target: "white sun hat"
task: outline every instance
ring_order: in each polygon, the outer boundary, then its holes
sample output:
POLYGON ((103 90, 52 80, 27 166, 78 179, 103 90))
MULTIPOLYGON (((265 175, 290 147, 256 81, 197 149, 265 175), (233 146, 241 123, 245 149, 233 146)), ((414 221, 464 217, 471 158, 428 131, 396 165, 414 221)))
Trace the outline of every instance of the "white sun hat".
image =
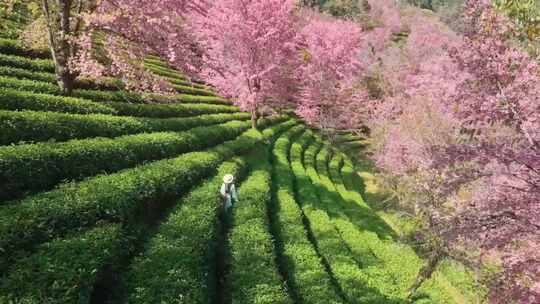
POLYGON ((223 181, 226 183, 232 183, 234 179, 234 176, 230 174, 226 174, 223 178, 223 181))

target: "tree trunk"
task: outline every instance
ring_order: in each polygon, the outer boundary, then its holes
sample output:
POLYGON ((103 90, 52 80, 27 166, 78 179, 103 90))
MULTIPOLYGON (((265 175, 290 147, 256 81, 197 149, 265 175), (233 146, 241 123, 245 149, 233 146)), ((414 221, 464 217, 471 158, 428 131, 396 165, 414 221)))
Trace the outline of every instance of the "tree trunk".
POLYGON ((251 121, 252 127, 253 129, 257 129, 257 118, 258 120, 257 112, 256 110, 252 110, 251 113, 251 121))
MULTIPOLYGON (((74 49, 73 42, 69 40, 72 39, 74 34, 71 25, 71 20, 72 16, 71 12, 73 4, 71 0, 57 0, 57 9, 53 9, 49 4, 48 0, 42 0, 42 8, 47 21, 48 39, 51 52, 55 66, 55 70, 57 82, 65 95, 71 95, 74 87, 74 81, 78 75, 70 69, 69 62, 74 53, 74 49)), ((80 5, 78 14, 82 7, 80 5)))
POLYGON ((411 298, 426 280, 430 279, 432 275, 435 271, 440 263, 444 258, 446 256, 443 250, 436 249, 430 256, 427 264, 422 267, 418 275, 414 284, 410 288, 408 292, 408 297, 409 301, 411 298))

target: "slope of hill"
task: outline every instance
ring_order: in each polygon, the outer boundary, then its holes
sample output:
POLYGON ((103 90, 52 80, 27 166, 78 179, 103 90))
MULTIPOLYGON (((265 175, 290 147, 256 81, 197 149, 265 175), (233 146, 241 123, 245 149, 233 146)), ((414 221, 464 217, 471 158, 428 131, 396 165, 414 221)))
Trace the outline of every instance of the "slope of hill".
MULTIPOLYGON (((410 247, 398 242, 396 233, 363 201, 353 163, 347 155, 332 147, 318 133, 292 117, 278 116, 260 119, 260 131, 250 129, 249 114, 243 113, 202 83, 192 83, 157 58, 151 57, 144 62, 149 70, 171 81, 179 94, 171 96, 125 92, 119 80, 107 79, 98 84, 87 80, 79 81, 72 97, 63 97, 55 83, 54 66, 46 52, 22 49, 15 40, 0 39, 0 303, 386 303, 405 303, 406 292, 423 262, 410 247), (222 217, 222 204, 218 191, 223 174, 235 174, 241 197, 228 217, 222 217)), ((457 276, 461 285, 453 285, 440 274, 422 287, 423 295, 415 303, 475 303, 475 295, 466 290, 473 282, 461 271, 457 276)), ((351 152, 362 144, 357 137, 346 135, 342 140, 351 152)))

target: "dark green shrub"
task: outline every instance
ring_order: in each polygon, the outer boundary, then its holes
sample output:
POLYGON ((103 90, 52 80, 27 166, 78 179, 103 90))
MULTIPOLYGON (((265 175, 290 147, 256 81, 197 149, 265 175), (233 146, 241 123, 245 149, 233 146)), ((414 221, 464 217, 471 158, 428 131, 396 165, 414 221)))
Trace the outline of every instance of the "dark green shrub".
POLYGON ((224 124, 195 128, 181 133, 149 133, 125 136, 112 139, 102 138, 69 141, 64 143, 46 143, 0 147, 0 201, 20 197, 27 191, 32 192, 47 190, 64 180, 80 179, 102 173, 111 173, 146 162, 167 158, 191 151, 195 151, 213 146, 227 140, 231 140, 250 127, 250 122, 232 121, 224 124))
POLYGON ((270 166, 266 149, 258 149, 256 154, 250 156, 249 162, 252 170, 245 182, 241 185, 239 201, 233 206, 233 226, 229 234, 230 262, 231 266, 230 275, 232 299, 234 299, 234 303, 292 303, 291 299, 287 293, 283 282, 280 277, 275 259, 275 250, 270 230, 267 214, 267 210, 271 197, 271 191, 270 166))
POLYGON ((180 200, 165 222, 161 225, 157 234, 153 237, 142 255, 135 259, 129 272, 125 274, 128 284, 129 303, 154 303, 165 302, 170 303, 178 301, 178 296, 182 295, 182 303, 210 303, 215 295, 214 284, 212 275, 215 271, 215 258, 216 246, 215 241, 217 237, 216 221, 222 209, 221 197, 218 191, 224 174, 233 174, 239 181, 245 173, 246 165, 242 158, 236 158, 222 164, 218 169, 217 174, 180 200))
POLYGON ((114 91, 103 91, 91 89, 77 89, 73 91, 73 96, 87 99, 100 102, 120 102, 141 103, 145 102, 141 95, 133 92, 121 91, 120 90, 114 91))
POLYGON ((0 110, 0 145, 6 145, 23 141, 28 142, 39 142, 51 140, 56 141, 64 141, 72 139, 81 139, 95 137, 115 137, 130 134, 165 131, 183 131, 193 127, 216 124, 232 120, 246 120, 250 117, 248 113, 213 114, 190 117, 161 119, 125 117, 97 114, 89 114, 85 115, 48 112, 38 112, 28 111, 20 112, 4 111, 0 110))
POLYGON ((0 89, 0 109, 9 110, 31 110, 40 111, 59 112, 79 114, 99 113, 102 114, 117 114, 116 110, 103 104, 97 103, 82 99, 77 98, 51 95, 18 91, 13 89, 0 89))
POLYGON ((202 89, 188 86, 180 85, 173 85, 173 88, 178 92, 184 94, 198 95, 205 96, 215 96, 215 93, 211 91, 206 89, 202 89))
POLYGON ((90 298, 97 280, 103 272, 115 268, 115 265, 119 264, 127 251, 126 240, 123 236, 119 225, 106 225, 73 235, 66 239, 61 239, 46 243, 38 247, 35 253, 18 261, 11 267, 9 275, 0 285, 0 290, 3 295, 15 303, 90 303, 90 298))
POLYGON ((52 60, 48 59, 31 59, 24 57, 19 56, 11 55, 0 54, 0 66, 8 66, 18 68, 27 69, 33 71, 40 72, 44 72, 55 73, 55 66, 52 60))
POLYGON ((147 100, 150 100, 159 103, 198 103, 217 104, 232 105, 231 101, 228 100, 221 97, 215 96, 200 96, 184 94, 176 94, 172 96, 155 94, 148 94, 143 97, 147 100))
POLYGON ((308 235, 308 228, 304 224, 303 214, 294 196, 293 177, 288 158, 290 150, 291 158, 295 159, 295 166, 299 166, 296 160, 300 158, 305 148, 311 141, 314 135, 309 131, 305 132, 300 138, 292 143, 295 134, 305 128, 295 128, 284 134, 276 141, 273 151, 274 167, 274 180, 276 184, 276 205, 274 213, 276 229, 279 235, 278 239, 282 252, 282 268, 286 271, 290 284, 302 303, 341 303, 342 299, 332 284, 330 275, 326 270, 314 246, 310 241, 308 235))
POLYGON ((183 117, 205 114, 226 113, 238 112, 239 108, 235 106, 227 105, 197 104, 141 104, 119 103, 111 102, 105 104, 117 110, 119 115, 124 116, 160 118, 183 117))
POLYGON ((0 250, 0 272, 4 272, 7 266, 19 257, 15 252, 31 250, 37 245, 63 235, 75 228, 93 225, 100 220, 130 222, 145 213, 145 204, 149 202, 159 203, 165 198, 174 198, 183 194, 199 181, 215 171, 218 165, 224 160, 238 153, 245 152, 260 143, 261 137, 257 131, 250 130, 234 140, 226 142, 212 149, 202 152, 187 153, 175 158, 155 162, 109 175, 103 175, 88 179, 80 183, 68 184, 55 190, 27 198, 15 205, 3 206, 0 215, 0 250))
POLYGON ((47 82, 30 80, 24 79, 19 79, 11 77, 6 77, 0 76, 0 87, 5 88, 9 88, 24 91, 38 93, 43 93, 57 95, 62 95, 62 91, 56 84, 47 82))
POLYGON ((337 200, 329 200, 318 176, 323 173, 316 170, 314 166, 316 157, 320 160, 325 159, 328 155, 325 149, 320 149, 320 142, 315 142, 305 150, 303 161, 305 166, 303 166, 301 153, 296 152, 291 155, 291 166, 296 179, 298 200, 309 223, 312 234, 317 243, 320 254, 325 259, 337 282, 342 289, 346 300, 352 303, 365 303, 359 299, 367 293, 364 288, 367 279, 359 267, 359 263, 352 254, 343 239, 342 233, 348 232, 339 228, 348 227, 346 220, 339 221, 334 211, 341 202, 337 200))
POLYGON ((5 66, 0 66, 0 76, 9 77, 20 78, 30 80, 46 82, 55 84, 56 78, 55 74, 44 72, 36 72, 30 71, 26 69, 16 68, 5 66))
POLYGON ((188 79, 183 75, 179 72, 159 65, 157 65, 150 63, 145 63, 146 68, 156 75, 175 79, 187 81, 188 79))
POLYGON ((49 50, 37 50, 26 48, 20 45, 19 41, 14 39, 10 39, 0 38, 0 53, 8 55, 13 55, 30 57, 37 58, 46 59, 50 59, 51 55, 49 50))

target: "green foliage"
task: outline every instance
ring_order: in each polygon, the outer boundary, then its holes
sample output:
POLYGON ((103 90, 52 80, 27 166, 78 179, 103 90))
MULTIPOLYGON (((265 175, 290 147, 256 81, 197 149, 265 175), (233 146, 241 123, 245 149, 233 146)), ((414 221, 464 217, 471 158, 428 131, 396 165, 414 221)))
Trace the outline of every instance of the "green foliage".
POLYGON ((215 96, 215 93, 211 91, 210 90, 197 88, 184 85, 181 85, 173 84, 173 88, 178 92, 184 94, 198 95, 205 96, 215 96))
POLYGON ((270 304, 277 303, 283 304, 292 302, 285 290, 285 286, 279 275, 274 254, 274 245, 270 234, 267 213, 267 207, 271 200, 270 182, 270 166, 266 149, 258 149, 256 153, 250 156, 249 164, 252 170, 246 181, 242 185, 239 191, 241 195, 239 201, 235 203, 233 210, 233 226, 229 235, 231 263, 230 279, 232 286, 232 297, 235 303, 254 303, 261 304, 266 303, 270 304))
POLYGON ((317 242, 320 253, 326 260, 337 282, 341 288, 347 300, 353 303, 364 303, 367 290, 365 288, 365 278, 360 270, 358 261, 354 257, 340 234, 349 232, 347 222, 335 222, 336 210, 340 205, 340 201, 329 195, 319 177, 325 173, 315 168, 316 159, 320 161, 326 159, 328 155, 325 148, 321 149, 321 144, 318 140, 305 151, 304 160, 305 170, 302 164, 302 158, 298 153, 291 155, 292 168, 297 180, 298 197, 305 215, 309 221, 312 233, 317 242), (337 229, 336 224, 345 224, 338 227, 342 229, 337 229))
POLYGON ((45 59, 50 59, 51 55, 49 50, 39 50, 29 49, 22 46, 18 41, 19 40, 11 39, 0 38, 0 54, 11 55, 22 56, 27 57, 45 59))
POLYGON ((62 95, 62 92, 58 86, 52 83, 40 81, 36 81, 23 79, 19 79, 11 77, 7 77, 1 76, 0 79, 0 87, 4 88, 8 88, 15 89, 20 91, 24 91, 38 93, 43 93, 57 95, 62 95))
POLYGON ((37 72, 44 72, 55 73, 55 67, 53 61, 49 59, 30 59, 25 57, 13 55, 0 54, 0 66, 8 66, 18 68, 26 69, 37 72))
POLYGON ((250 118, 249 114, 241 112, 226 114, 212 114, 181 118, 173 118, 161 119, 125 117, 97 114, 89 114, 85 115, 48 112, 38 112, 28 111, 20 112, 4 111, 0 110, 0 145, 6 145, 21 142, 38 142, 51 140, 58 141, 64 141, 72 139, 81 139, 95 137, 110 137, 147 132, 174 131, 182 131, 193 127, 216 124, 232 120, 246 120, 250 118))
POLYGON ((126 103, 110 102, 105 104, 117 110, 119 115, 124 116, 160 118, 183 117, 205 114, 230 113, 239 112, 239 108, 235 106, 227 105, 197 104, 134 104, 126 103))
MULTIPOLYGON (((84 87, 92 89, 75 89, 72 95, 74 97, 87 99, 98 102, 119 102, 142 103, 152 102, 171 103, 197 103, 220 104, 230 104, 230 102, 218 96, 206 96, 182 94, 171 95, 147 94, 140 94, 118 90, 108 91, 101 91, 96 89, 112 89, 116 87, 122 87, 118 80, 110 78, 106 78, 100 83, 95 83, 89 80, 80 79, 76 82, 76 86, 82 88, 84 87)), ((23 69, 0 67, 0 85, 1 87, 10 88, 24 91, 57 95, 62 95, 62 90, 56 85, 53 74, 31 72, 23 69)))
MULTIPOLYGON (((305 132, 300 138, 292 143, 293 135, 305 129, 301 126, 284 134, 276 141, 273 151, 273 159, 274 171, 273 178, 276 184, 276 206, 274 212, 275 222, 279 246, 282 252, 282 267, 286 272, 293 290, 302 303, 343 303, 331 282, 331 275, 327 273, 314 245, 310 242, 307 230, 303 222, 303 214, 294 196, 293 177, 288 158, 289 148, 291 148, 291 156, 296 159, 300 158, 304 149, 311 141, 314 135, 309 131, 305 132)), ((295 166, 300 164, 295 162, 295 166)))
POLYGON ((343 17, 354 17, 359 15, 362 11, 359 0, 327 0, 322 7, 323 10, 329 13, 334 16, 343 17))
POLYGON ((145 62, 145 67, 153 73, 159 76, 171 78, 179 80, 187 81, 188 79, 183 75, 179 72, 171 69, 168 67, 161 65, 153 63, 147 62, 145 62))
POLYGON ((46 243, 38 247, 35 253, 18 261, 11 267, 11 271, 5 280, 0 285, 1 293, 16 303, 90 303, 90 298, 96 282, 105 269, 112 268, 120 262, 126 251, 126 245, 119 225, 107 225, 76 234, 66 239, 61 239, 46 243))
POLYGON ((63 180, 80 179, 102 173, 111 173, 146 162, 173 157, 179 154, 191 151, 195 151, 216 145, 226 140, 231 140, 250 127, 250 122, 231 121, 223 124, 206 127, 198 127, 185 132, 177 133, 147 133, 125 136, 111 139, 105 138, 97 138, 82 140, 75 140, 63 143, 47 143, 9 146, 0 148, 0 201, 19 197, 28 191, 33 192, 49 189, 63 180))
POLYGON ((0 89, 0 109, 9 110, 30 110, 41 111, 58 112, 80 114, 88 114, 92 113, 99 114, 117 114, 116 110, 106 105, 78 98, 51 95, 26 92, 10 89, 0 89))
POLYGON ((127 286, 130 303, 157 303, 161 302, 194 304, 199 303, 211 303, 211 299, 215 294, 212 277, 215 270, 215 257, 217 232, 215 227, 218 214, 222 209, 221 198, 218 190, 225 174, 233 174, 239 181, 245 173, 246 163, 242 158, 235 158, 222 164, 218 169, 217 175, 202 184, 179 201, 169 216, 160 226, 159 230, 146 247, 143 254, 134 261, 130 269, 126 274, 127 286))
POLYGON ((523 41, 538 42, 540 39, 540 2, 536 0, 494 0, 494 5, 505 12, 514 22, 518 26, 519 38, 523 41))
POLYGON ((15 78, 19 78, 43 82, 54 83, 56 82, 56 78, 55 74, 44 72, 36 72, 30 71, 26 69, 16 68, 5 66, 0 66, 0 76, 15 78))
POLYGON ((193 184, 213 173, 222 161, 235 155, 249 150, 261 142, 261 135, 255 130, 249 130, 234 140, 224 143, 207 151, 187 153, 176 158, 162 160, 109 175, 96 176, 79 183, 67 184, 55 190, 39 194, 25 199, 18 204, 1 207, 0 218, 0 273, 5 273, 6 268, 14 261, 26 255, 27 251, 42 243, 63 235, 76 228, 93 225, 101 220, 106 220, 130 223, 138 217, 143 217, 148 204, 157 204, 164 199, 178 197, 191 188, 193 184))

